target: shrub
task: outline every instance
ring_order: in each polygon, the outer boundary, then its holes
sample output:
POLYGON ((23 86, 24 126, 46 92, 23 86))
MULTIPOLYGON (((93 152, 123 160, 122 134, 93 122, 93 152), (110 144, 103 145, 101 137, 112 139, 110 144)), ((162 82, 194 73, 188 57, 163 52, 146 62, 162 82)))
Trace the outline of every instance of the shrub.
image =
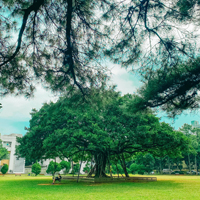
POLYGON ((46 173, 54 175, 54 174, 62 169, 60 164, 55 162, 51 161, 49 165, 48 166, 47 171, 46 169, 46 173))
POLYGON ((36 174, 35 175, 36 177, 39 173, 40 175, 41 169, 41 168, 40 164, 36 162, 36 164, 35 162, 32 166, 32 173, 36 174))
POLYGON ((113 174, 117 174, 117 172, 120 174, 124 174, 124 171, 121 165, 119 164, 117 164, 117 168, 115 164, 113 164, 111 169, 113 174))
POLYGON ((139 165, 135 163, 133 163, 132 165, 131 163, 130 170, 132 174, 135 174, 137 171, 138 173, 139 174, 143 175, 145 171, 146 173, 147 169, 144 165, 139 165))
POLYGON ((6 163, 1 169, 2 174, 6 174, 8 170, 8 165, 6 163))
POLYGON ((132 163, 130 167, 130 171, 133 175, 134 174, 138 171, 138 165, 134 163, 133 164, 132 163))
POLYGON ((64 161, 62 161, 59 163, 61 167, 61 169, 66 169, 64 171, 66 172, 64 173, 69 173, 69 171, 71 167, 71 166, 70 162, 64 161))
POLYGON ((139 169, 138 174, 143 175, 144 175, 145 170, 140 170, 139 169))

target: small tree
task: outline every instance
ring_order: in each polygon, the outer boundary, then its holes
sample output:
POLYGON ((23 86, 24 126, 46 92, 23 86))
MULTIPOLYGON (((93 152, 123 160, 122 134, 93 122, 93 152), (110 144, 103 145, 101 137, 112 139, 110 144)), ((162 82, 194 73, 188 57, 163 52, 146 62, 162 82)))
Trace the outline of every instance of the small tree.
POLYGON ((89 165, 88 161, 83 169, 83 172, 88 173, 89 173, 90 169, 90 163, 89 165))
POLYGON ((5 159, 8 154, 8 152, 6 148, 4 146, 3 148, 2 141, 1 139, 0 141, 0 160, 5 159))
POLYGON ((48 164, 48 169, 45 171, 49 174, 52 174, 53 178, 55 174, 55 173, 60 171, 62 169, 60 164, 55 162, 51 161, 49 165, 48 164))
POLYGON ((32 173, 34 173, 36 177, 41 171, 41 167, 40 164, 36 162, 36 164, 35 162, 32 166, 32 173))
POLYGON ((147 173, 147 168, 143 165, 138 165, 138 174, 139 174, 143 175, 146 171, 147 173))
POLYGON ((115 174, 123 174, 124 172, 124 171, 121 165, 119 164, 112 164, 112 173, 115 174))
POLYGON ((74 174, 78 173, 79 172, 80 164, 75 164, 73 168, 74 174))
POLYGON ((61 169, 65 169, 65 172, 68 173, 69 173, 69 171, 71 167, 71 166, 70 162, 65 161, 61 161, 59 164, 61 165, 61 169))
POLYGON ((130 167, 130 171, 132 174, 136 174, 136 173, 139 169, 137 164, 136 163, 132 163, 130 167))
POLYGON ((6 174, 8 170, 8 165, 6 163, 1 169, 2 174, 6 174))

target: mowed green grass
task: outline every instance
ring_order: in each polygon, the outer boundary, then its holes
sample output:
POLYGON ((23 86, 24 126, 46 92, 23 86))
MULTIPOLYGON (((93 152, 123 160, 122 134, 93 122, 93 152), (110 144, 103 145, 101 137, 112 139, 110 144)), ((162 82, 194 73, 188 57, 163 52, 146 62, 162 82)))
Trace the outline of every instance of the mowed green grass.
POLYGON ((157 182, 145 182, 141 183, 137 182, 127 183, 101 183, 99 184, 78 182, 80 183, 70 182, 66 180, 62 180, 61 184, 51 185, 52 181, 52 178, 43 176, 35 177, 30 177, 25 175, 16 177, 13 175, 8 175, 4 176, 0 176, 0 200, 18 200, 25 199, 44 200, 55 199, 59 200, 68 199, 82 199, 80 200, 88 199, 96 200, 117 199, 152 200, 185 200, 183 199, 200 200, 200 176, 157 176, 158 180, 157 182))

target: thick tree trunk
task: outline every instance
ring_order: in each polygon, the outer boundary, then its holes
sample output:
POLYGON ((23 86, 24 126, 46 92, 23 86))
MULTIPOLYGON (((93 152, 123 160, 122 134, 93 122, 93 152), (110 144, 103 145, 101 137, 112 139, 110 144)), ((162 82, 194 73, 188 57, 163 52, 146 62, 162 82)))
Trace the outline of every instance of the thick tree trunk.
POLYGON ((110 165, 111 164, 110 160, 110 156, 108 154, 108 168, 110 175, 111 179, 112 177, 112 173, 110 165))
POLYGON ((168 158, 168 168, 170 176, 171 174, 171 167, 170 169, 171 166, 169 156, 168 158))
POLYGON ((160 174, 162 174, 162 161, 160 157, 160 174))
POLYGON ((119 179, 119 171, 117 165, 118 164, 115 164, 116 166, 118 177, 119 179))
POLYGON ((56 159, 55 157, 55 162, 53 175, 53 181, 55 179, 56 167, 56 159))
POLYGON ((195 157, 195 165, 196 171, 196 175, 198 175, 197 163, 196 154, 195 157))
POLYGON ((129 175, 126 168, 125 159, 123 153, 121 157, 122 157, 122 160, 118 154, 118 156, 119 158, 123 169, 126 177, 129 177, 129 175))
POLYGON ((74 177, 74 173, 73 168, 74 168, 73 164, 73 160, 71 160, 71 170, 72 168, 71 172, 73 172, 73 175, 74 177))
POLYGON ((177 161, 176 165, 178 170, 179 168, 180 172, 182 170, 182 166, 180 165, 179 164, 177 161))
POLYGON ((108 168, 110 175, 111 179, 112 177, 112 172, 110 167, 110 163, 108 163, 108 168))
POLYGON ((91 158, 91 162, 90 171, 92 169, 93 157, 91 158))
POLYGON ((191 170, 190 157, 188 152, 188 159, 189 171, 190 175, 191 174, 191 170))
POLYGON ((108 177, 105 172, 106 165, 107 161, 107 156, 104 154, 100 153, 94 156, 96 164, 96 166, 95 177, 99 178, 102 177, 108 177))
POLYGON ((92 166, 91 169, 87 176, 88 177, 92 177, 92 175, 95 171, 96 167, 96 163, 93 168, 92 166))
POLYGON ((79 170, 77 180, 77 184, 79 180, 80 170, 81 172, 82 163, 84 154, 84 150, 83 152, 81 162, 79 170))

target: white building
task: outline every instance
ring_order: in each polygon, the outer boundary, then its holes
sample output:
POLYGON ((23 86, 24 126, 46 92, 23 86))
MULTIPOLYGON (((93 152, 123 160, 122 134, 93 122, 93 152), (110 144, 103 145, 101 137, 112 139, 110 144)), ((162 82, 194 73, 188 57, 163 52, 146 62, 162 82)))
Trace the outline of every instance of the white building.
POLYGON ((198 121, 191 121, 191 125, 195 128, 200 128, 200 125, 198 121))
MULTIPOLYGON (((23 135, 22 134, 18 134, 2 135, 0 133, 0 139, 1 139, 3 143, 3 147, 4 147, 8 150, 9 154, 9 157, 6 159, 0 161, 0 169, 4 164, 8 164, 9 166, 8 174, 9 173, 31 173, 31 168, 25 169, 25 159, 23 158, 19 158, 19 157, 15 155, 16 149, 16 147, 18 144, 16 140, 16 137, 23 137, 23 135)), ((55 162, 55 159, 46 159, 48 160, 43 160, 39 162, 42 166, 43 171, 40 173, 46 173, 46 170, 51 160, 55 162)), ((85 168, 86 162, 83 161, 82 164, 80 172, 81 174, 85 174, 83 171, 84 166, 85 168)), ((57 158, 56 157, 56 162, 59 163, 61 162, 61 159, 57 158)), ((61 175, 63 172, 63 170, 61 170, 61 175)), ((67 159, 63 159, 66 160, 67 162, 67 159)), ((74 164, 76 164, 75 162, 74 164)), ((80 165, 80 162, 79 163, 80 165)), ((71 169, 70 170, 71 172, 71 169)))
POLYGON ((2 135, 0 133, 0 139, 1 139, 3 143, 3 147, 4 147, 8 150, 9 154, 9 155, 8 159, 1 160, 0 162, 0 166, 4 166, 2 165, 7 164, 9 165, 9 168, 8 173, 25 173, 25 159, 23 158, 19 158, 19 157, 15 155, 16 147, 18 144, 16 140, 16 137, 20 137, 24 136, 22 134, 18 134, 2 135))
MULTIPOLYGON (((45 159, 47 160, 43 160, 39 162, 42 167, 47 169, 49 164, 51 161, 55 162, 55 159, 45 159)), ((83 161, 81 166, 80 173, 81 174, 85 174, 85 172, 83 170, 87 163, 88 162, 83 161)), ((60 163, 62 160, 61 159, 57 157, 56 160, 57 163, 60 163)), ((58 173, 63 174, 64 174, 64 170, 62 170, 58 173)), ((73 166, 74 165, 78 163, 73 162, 73 166)), ((72 168, 69 170, 69 174, 71 172, 72 168)), ((66 158, 63 160, 68 161, 66 158)), ((81 164, 81 161, 79 161, 79 164, 81 164)), ((71 164, 72 166, 72 163, 71 164)))

